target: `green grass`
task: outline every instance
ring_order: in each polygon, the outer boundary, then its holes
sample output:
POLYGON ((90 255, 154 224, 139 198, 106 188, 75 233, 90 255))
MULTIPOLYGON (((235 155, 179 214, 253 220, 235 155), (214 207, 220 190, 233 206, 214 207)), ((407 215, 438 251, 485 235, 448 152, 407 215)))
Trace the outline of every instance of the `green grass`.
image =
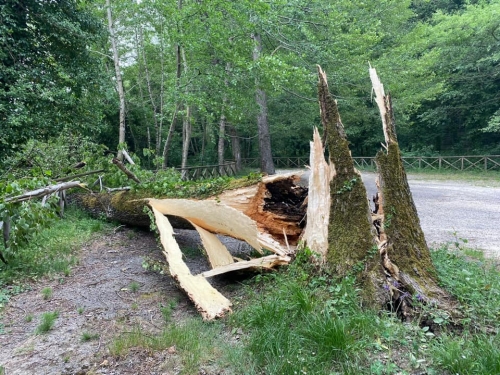
POLYGON ((47 300, 51 298, 53 293, 52 288, 48 287, 46 287, 42 289, 41 293, 44 300, 47 300))
POLYGON ((129 284, 129 289, 132 293, 136 293, 139 289, 140 288, 140 284, 138 282, 134 281, 129 284))
POLYGON ((478 251, 472 252, 459 246, 445 247, 432 251, 440 282, 461 302, 462 319, 452 326, 449 314, 431 306, 423 306, 422 318, 430 319, 440 327, 440 332, 431 332, 428 326, 420 326, 420 319, 404 324, 389 312, 374 311, 362 307, 355 281, 351 278, 337 280, 330 275, 318 272, 307 260, 307 256, 302 255, 284 271, 259 275, 246 282, 232 299, 235 306, 233 314, 224 320, 207 324, 196 317, 180 322, 172 322, 171 314, 175 304, 159 307, 167 324, 162 334, 152 334, 136 328, 122 334, 113 341, 109 349, 113 356, 126 356, 130 348, 141 347, 155 352, 175 346, 178 366, 183 374, 199 373, 200 368, 211 367, 224 370, 224 374, 309 374, 406 375, 421 372, 431 375, 452 374, 500 374, 500 314, 500 275, 496 264, 484 259, 478 251))
POLYGON ((85 332, 83 332, 81 336, 81 341, 84 342, 89 342, 87 341, 95 340, 99 338, 99 334, 95 333, 85 332))
POLYGON ((44 334, 51 330, 54 326, 55 322, 59 315, 59 311, 55 311, 53 312, 49 312, 43 313, 40 319, 40 322, 36 329, 35 333, 38 334, 44 334))
POLYGON ((182 369, 180 373, 188 375, 198 373, 200 364, 208 364, 216 362, 223 356, 223 348, 226 345, 220 336, 222 331, 222 324, 218 322, 212 323, 205 323, 199 318, 189 318, 181 324, 171 324, 166 327, 160 335, 150 335, 143 331, 140 327, 136 327, 128 332, 124 332, 112 341, 109 348, 111 354, 118 357, 125 356, 131 348, 141 347, 153 351, 161 351, 173 347, 180 358, 182 363, 182 369))
POLYGON ((484 171, 476 170, 468 171, 446 170, 433 170, 411 169, 407 169, 407 173, 411 175, 414 178, 419 178, 433 180, 442 180, 446 181, 450 180, 457 181, 468 181, 483 186, 489 186, 500 187, 500 171, 484 171))

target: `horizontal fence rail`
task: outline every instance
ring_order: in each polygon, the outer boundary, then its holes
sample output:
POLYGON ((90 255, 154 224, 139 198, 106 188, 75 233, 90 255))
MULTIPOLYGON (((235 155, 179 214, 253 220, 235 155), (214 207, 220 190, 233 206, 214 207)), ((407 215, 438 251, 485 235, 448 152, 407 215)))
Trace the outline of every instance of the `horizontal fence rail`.
MULTIPOLYGON (((445 170, 468 171, 477 170, 487 171, 489 170, 500 171, 500 155, 484 155, 480 156, 431 156, 427 157, 409 156, 402 157, 405 168, 409 170, 445 170)), ((274 163, 276 168, 291 168, 289 169, 302 168, 309 163, 309 156, 305 157, 277 157, 273 158, 274 163)), ((352 157, 357 168, 361 169, 376 170, 375 157, 352 157)), ((260 164, 258 157, 242 159, 242 163, 245 167, 254 168, 258 168, 260 164)))
POLYGON ((193 180, 210 179, 218 177, 228 176, 232 176, 236 175, 236 162, 229 162, 219 165, 211 165, 199 166, 180 168, 175 169, 180 172, 183 180, 193 180))

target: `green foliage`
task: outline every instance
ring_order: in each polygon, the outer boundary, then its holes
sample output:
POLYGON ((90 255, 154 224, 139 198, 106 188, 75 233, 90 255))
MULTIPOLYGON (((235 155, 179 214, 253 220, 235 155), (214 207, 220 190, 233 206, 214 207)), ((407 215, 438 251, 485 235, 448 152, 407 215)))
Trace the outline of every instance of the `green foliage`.
POLYGON ((48 287, 46 287, 41 290, 42 297, 45 301, 46 300, 50 299, 52 296, 53 291, 52 288, 48 287))
POLYGON ((97 43, 103 35, 103 30, 98 21, 74 1, 56 3, 31 0, 16 1, 8 0, 0 8, 0 69, 2 73, 0 80, 0 118, 2 122, 2 136, 0 140, 0 153, 5 156, 30 139, 41 139, 60 133, 66 125, 75 130, 98 132, 101 121, 100 101, 97 97, 101 82, 100 61, 90 53, 89 45, 97 43))
POLYGON ((82 333, 81 337, 81 341, 83 342, 87 342, 93 340, 95 340, 99 338, 99 334, 95 333, 93 333, 85 331, 85 332, 82 333))
POLYGON ((50 331, 53 327, 55 323, 55 322, 59 316, 59 312, 57 311, 53 311, 55 312, 47 312, 42 314, 40 320, 40 322, 36 329, 35 333, 38 334, 44 334, 50 331))

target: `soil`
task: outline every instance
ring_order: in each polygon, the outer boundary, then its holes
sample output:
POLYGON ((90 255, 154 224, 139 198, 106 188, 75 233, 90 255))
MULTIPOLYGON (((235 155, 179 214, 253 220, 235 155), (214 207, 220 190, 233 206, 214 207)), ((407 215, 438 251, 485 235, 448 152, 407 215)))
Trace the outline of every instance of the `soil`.
MULTIPOLYGON (((28 291, 13 297, 3 312, 4 334, 0 334, 0 364, 4 367, 6 375, 57 374, 175 374, 168 370, 176 360, 175 350, 152 354, 137 348, 124 358, 117 359, 111 356, 108 348, 111 341, 123 332, 139 326, 147 332, 160 332, 165 325, 160 308, 175 300, 176 304, 171 321, 181 321, 190 316, 199 316, 185 294, 178 289, 170 276, 143 267, 143 262, 160 265, 164 258, 152 233, 120 227, 118 229, 96 239, 81 249, 79 264, 72 269, 72 275, 41 281, 30 285, 28 291), (42 313, 58 311, 59 315, 52 330, 45 334, 35 334, 42 313), (52 288, 52 297, 46 300, 42 297, 42 288, 52 288), (92 340, 82 341, 83 332, 99 337, 92 340)), ((209 269, 209 265, 199 250, 200 240, 196 232, 189 230, 177 230, 176 240, 187 255, 185 260, 193 275, 209 269)), ((228 298, 235 292, 235 281, 225 276, 211 278, 210 282, 228 298)), ((221 239, 234 254, 243 257, 251 249, 245 244, 229 238, 221 239)))

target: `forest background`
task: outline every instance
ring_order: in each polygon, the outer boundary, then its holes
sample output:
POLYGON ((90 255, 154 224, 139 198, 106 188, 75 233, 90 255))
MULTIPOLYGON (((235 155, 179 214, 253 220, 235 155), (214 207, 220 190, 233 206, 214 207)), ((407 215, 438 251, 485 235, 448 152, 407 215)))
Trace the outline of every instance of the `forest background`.
POLYGON ((316 64, 320 64, 329 75, 330 87, 338 102, 353 156, 373 156, 383 140, 378 111, 373 102, 367 69, 369 62, 376 67, 386 87, 392 94, 400 146, 407 155, 500 154, 500 1, 425 0, 337 1, 314 0, 264 1, 181 0, 171 1, 86 0, 76 1, 5 0, 0 7, 0 165, 32 140, 46 141, 62 135, 80 145, 85 139, 112 149, 127 148, 148 168, 212 164, 231 159, 258 157, 259 153, 269 156, 307 156, 313 127, 320 124, 316 93, 316 64), (125 132, 119 140, 120 123, 125 132))

